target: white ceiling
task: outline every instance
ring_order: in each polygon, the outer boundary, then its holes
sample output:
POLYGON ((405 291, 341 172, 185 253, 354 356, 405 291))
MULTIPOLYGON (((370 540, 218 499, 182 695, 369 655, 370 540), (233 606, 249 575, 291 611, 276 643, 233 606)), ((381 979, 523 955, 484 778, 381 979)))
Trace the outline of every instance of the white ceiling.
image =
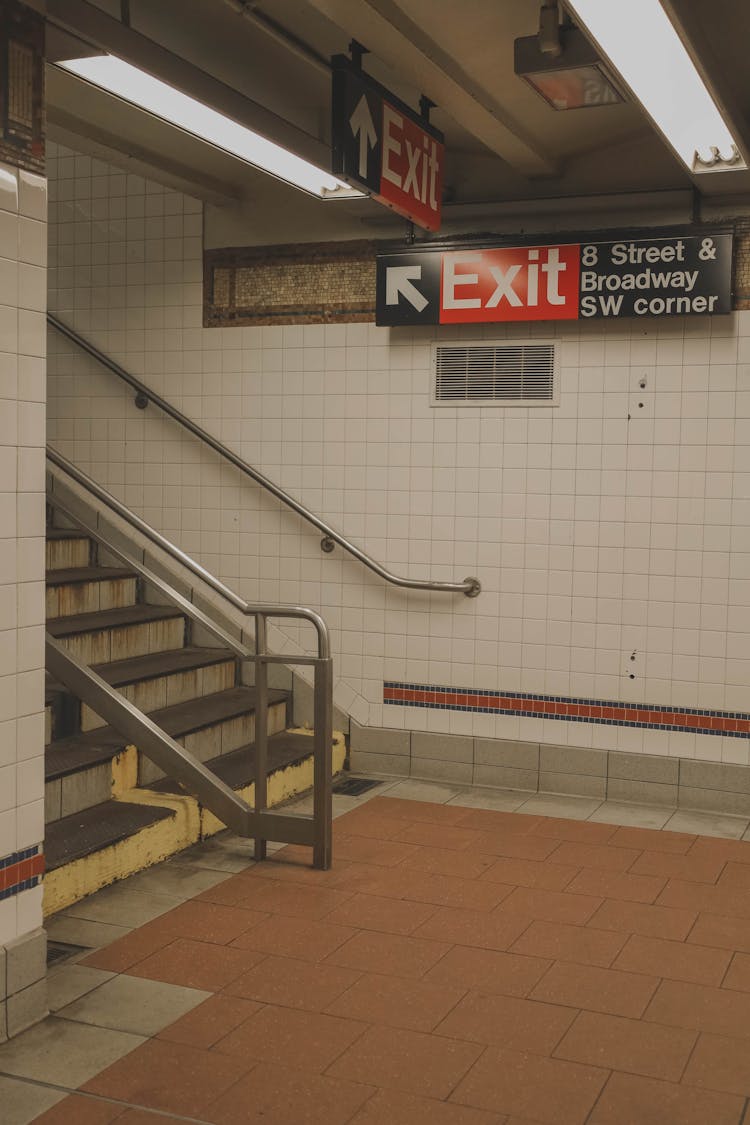
MULTIPOLYGON (((70 57, 87 49, 67 38, 71 31, 95 49, 110 48, 327 168, 330 160, 330 76, 325 62, 335 53, 346 53, 351 38, 366 46, 365 69, 416 109, 422 93, 437 103, 431 119, 446 135, 445 215, 477 215, 537 200, 643 193, 653 196, 695 192, 709 206, 730 196, 733 207, 750 202, 750 172, 730 172, 692 177, 676 159, 635 102, 560 113, 553 110, 513 72, 513 39, 536 33, 540 0, 245 0, 132 0, 122 7, 120 0, 47 0, 51 58, 70 57), (130 27, 121 22, 122 8, 129 8, 130 27)), ((264 200, 269 192, 267 179, 238 161, 92 89, 54 67, 48 67, 48 101, 51 136, 106 155, 124 156, 132 165, 214 202, 264 200)), ((750 157, 750 70, 745 61, 750 36, 750 4, 724 0, 664 0, 713 92, 728 112, 746 155, 750 157)), ((377 222, 377 203, 335 204, 346 213, 377 222)))

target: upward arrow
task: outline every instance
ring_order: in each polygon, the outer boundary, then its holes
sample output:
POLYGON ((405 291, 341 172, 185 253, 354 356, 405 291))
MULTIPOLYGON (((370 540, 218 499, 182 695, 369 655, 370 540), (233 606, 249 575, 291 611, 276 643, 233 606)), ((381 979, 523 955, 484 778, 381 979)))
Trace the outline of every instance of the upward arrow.
POLYGON ((350 118, 350 126, 355 137, 359 136, 359 167, 358 172, 360 179, 367 180, 368 147, 374 147, 377 142, 377 134, 366 96, 363 94, 350 118))

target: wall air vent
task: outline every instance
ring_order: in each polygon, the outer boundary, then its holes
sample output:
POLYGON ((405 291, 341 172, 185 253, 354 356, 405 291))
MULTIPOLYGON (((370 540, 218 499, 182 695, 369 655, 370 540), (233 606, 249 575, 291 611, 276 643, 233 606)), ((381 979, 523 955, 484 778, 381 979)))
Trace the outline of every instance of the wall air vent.
POLYGON ((557 355, 555 342, 524 342, 441 344, 433 345, 435 375, 432 405, 478 406, 543 406, 556 405, 558 400, 557 355))

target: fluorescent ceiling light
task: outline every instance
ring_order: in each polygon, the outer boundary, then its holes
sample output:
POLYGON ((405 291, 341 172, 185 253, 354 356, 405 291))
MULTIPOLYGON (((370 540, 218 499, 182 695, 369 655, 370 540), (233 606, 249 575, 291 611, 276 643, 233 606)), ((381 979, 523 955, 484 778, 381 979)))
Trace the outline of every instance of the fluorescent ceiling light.
POLYGON ((299 157, 179 90, 112 55, 104 55, 65 61, 57 65, 181 129, 292 185, 322 198, 354 198, 363 194, 299 157))
POLYGON ((728 167, 745 169, 746 165, 737 151, 736 143, 659 0, 567 0, 568 5, 621 75, 673 148, 688 167, 695 172, 728 167))

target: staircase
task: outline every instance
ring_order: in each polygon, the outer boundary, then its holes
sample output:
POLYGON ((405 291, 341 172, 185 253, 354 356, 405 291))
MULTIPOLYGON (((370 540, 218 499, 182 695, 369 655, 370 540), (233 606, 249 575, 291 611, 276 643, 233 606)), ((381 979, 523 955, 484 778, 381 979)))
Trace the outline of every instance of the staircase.
MULTIPOLYGON (((242 682, 241 662, 231 650, 206 644, 187 615, 174 605, 148 604, 144 580, 125 567, 108 565, 95 541, 74 528, 47 527, 47 632, 149 717, 251 804, 257 692, 242 682)), ((46 837, 45 914, 53 913, 104 886, 159 861, 224 827, 218 820, 94 712, 48 675, 46 686, 46 739, 45 762, 46 837)), ((268 689, 268 806, 278 803, 312 786, 312 733, 289 729, 291 702, 286 690, 268 689)), ((334 736, 334 772, 343 767, 343 738, 334 736)))

